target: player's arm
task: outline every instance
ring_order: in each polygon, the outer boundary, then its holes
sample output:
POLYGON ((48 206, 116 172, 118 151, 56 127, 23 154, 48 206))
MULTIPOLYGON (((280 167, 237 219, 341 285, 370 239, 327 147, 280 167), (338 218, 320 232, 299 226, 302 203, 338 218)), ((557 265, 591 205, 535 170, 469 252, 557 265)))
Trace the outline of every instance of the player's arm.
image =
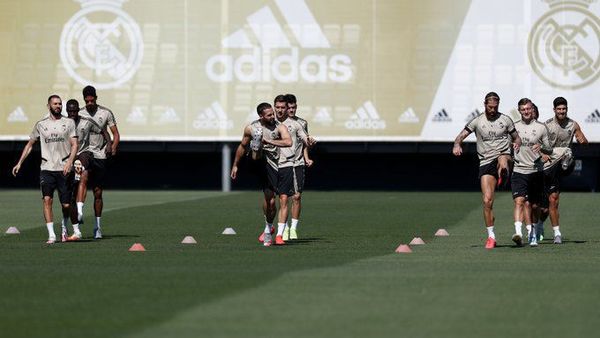
POLYGON ((522 142, 522 141, 516 129, 514 127, 509 133, 512 139, 513 147, 516 152, 518 152, 521 146, 522 142))
POLYGON ((236 150, 234 159, 230 174, 230 176, 234 181, 237 177, 237 174, 239 162, 246 152, 246 149, 251 139, 251 128, 249 125, 245 127, 242 139, 236 150))
POLYGON ((311 167, 314 163, 314 159, 313 161, 309 156, 309 152, 307 147, 304 147, 303 152, 304 160, 307 167, 311 167))
POLYGON ((455 139, 452 152, 455 156, 459 156, 462 155, 462 143, 466 137, 470 135, 472 131, 468 129, 465 127, 457 136, 455 139))
POLYGON ((305 147, 304 149, 306 149, 306 147, 311 147, 315 145, 316 144, 316 140, 305 132, 305 131, 301 126, 300 124, 297 125, 301 128, 299 128, 297 134, 298 132, 298 135, 301 139, 305 147))
POLYGON ((36 141, 36 139, 31 138, 25 146, 17 163, 13 168, 12 171, 13 176, 17 177, 16 176, 19 171, 21 166, 24 161, 29 155, 36 141))
POLYGON ((578 143, 583 144, 588 144, 588 141, 581 129, 578 123, 575 123, 574 134, 576 139, 578 143))
POLYGON ((74 161, 77 154, 78 149, 78 145, 77 136, 75 136, 70 138, 70 141, 71 149, 69 157, 67 160, 63 169, 63 176, 67 176, 71 170, 74 161))
POLYGON ((292 146, 292 140, 286 126, 282 124, 281 124, 277 127, 282 139, 274 140, 268 140, 264 138, 263 137, 263 142, 269 144, 279 147, 288 147, 292 146))
POLYGON ((112 142, 110 150, 111 148, 111 153, 113 156, 116 155, 118 146, 120 141, 120 134, 118 130, 117 126, 116 124, 109 127, 112 134, 112 142))

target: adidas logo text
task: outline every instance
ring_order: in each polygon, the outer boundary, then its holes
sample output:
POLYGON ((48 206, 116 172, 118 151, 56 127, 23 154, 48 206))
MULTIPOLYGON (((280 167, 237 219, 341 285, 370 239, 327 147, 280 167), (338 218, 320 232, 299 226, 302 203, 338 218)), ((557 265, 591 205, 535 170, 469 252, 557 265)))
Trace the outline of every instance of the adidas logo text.
MULTIPOLYGON (((269 7, 265 6, 246 18, 254 36, 259 40, 260 48, 252 43, 250 38, 244 29, 240 29, 222 40, 223 48, 252 50, 251 54, 245 53, 237 57, 227 54, 218 54, 211 57, 207 60, 205 67, 206 74, 211 81, 218 82, 230 82, 234 80, 242 82, 270 82, 274 80, 283 83, 290 83, 302 80, 310 83, 347 82, 353 77, 351 56, 343 54, 328 55, 324 54, 313 54, 301 55, 300 48, 294 46, 287 37, 282 26, 277 20, 274 14, 269 7), (272 59, 270 49, 289 49, 289 53, 282 53, 272 59)), ((304 0, 274 0, 293 34, 295 39, 302 49, 329 49, 331 46, 304 0)))
POLYGON ((19 106, 12 111, 7 118, 7 121, 12 123, 15 122, 27 122, 29 119, 26 115, 22 107, 20 106, 19 106))
POLYGON ((588 116, 585 121, 587 123, 600 123, 600 113, 597 109, 589 115, 588 116))
POLYGON ((198 129, 233 129, 233 120, 228 119, 227 115, 218 101, 214 101, 210 107, 206 108, 203 112, 199 113, 195 120, 193 122, 193 128, 198 129))
POLYGON ((432 120, 435 122, 451 122, 452 120, 449 115, 445 109, 442 109, 442 110, 435 114, 432 120))
POLYGON ((412 107, 409 107, 398 119, 399 124, 400 123, 418 123, 419 119, 412 107))
POLYGON ((348 129, 386 129, 386 124, 384 120, 380 119, 379 115, 372 102, 367 100, 362 106, 358 108, 355 114, 351 115, 349 119, 345 123, 345 127, 348 129))

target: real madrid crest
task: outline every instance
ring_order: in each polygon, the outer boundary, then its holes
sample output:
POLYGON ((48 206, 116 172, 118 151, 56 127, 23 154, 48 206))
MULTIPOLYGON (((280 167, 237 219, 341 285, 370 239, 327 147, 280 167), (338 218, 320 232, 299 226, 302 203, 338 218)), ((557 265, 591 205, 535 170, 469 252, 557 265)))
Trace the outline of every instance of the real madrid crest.
POLYGON ((535 73, 544 81, 554 87, 565 89, 576 89, 584 87, 594 82, 600 74, 600 19, 589 10, 589 6, 597 0, 573 0, 569 1, 557 0, 541 0, 549 4, 550 10, 538 19, 533 26, 529 35, 528 48, 528 55, 531 66, 535 73))
POLYGON ((69 75, 82 85, 90 84, 99 89, 107 89, 116 87, 131 79, 141 64, 143 53, 143 40, 139 26, 121 7, 126 0, 74 0, 80 3, 82 7, 65 25, 62 32, 60 42, 60 57, 63 65, 69 75))

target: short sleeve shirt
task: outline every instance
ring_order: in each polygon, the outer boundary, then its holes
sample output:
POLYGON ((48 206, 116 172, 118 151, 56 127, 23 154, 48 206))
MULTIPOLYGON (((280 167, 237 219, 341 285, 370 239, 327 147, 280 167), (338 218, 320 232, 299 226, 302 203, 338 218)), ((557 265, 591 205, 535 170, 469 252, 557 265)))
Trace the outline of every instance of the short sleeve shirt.
POLYGON ((488 119, 486 114, 482 113, 467 123, 465 129, 470 132, 474 132, 476 136, 477 151, 481 166, 491 163, 501 155, 505 154, 510 155, 511 151, 511 143, 509 135, 515 131, 514 123, 511 118, 499 112, 492 120, 488 119))
MULTIPOLYGON (((100 128, 100 129, 109 128, 116 125, 116 120, 112 112, 108 108, 98 105, 97 111, 92 115, 88 113, 85 107, 81 109, 80 114, 87 113, 92 119, 100 128)), ((107 143, 101 133, 97 133, 91 132, 89 139, 89 150, 93 153, 94 158, 99 159, 106 159, 106 149, 107 143)))
POLYGON ((74 121, 65 117, 54 120, 49 116, 36 123, 30 136, 31 139, 39 140, 41 147, 41 155, 42 159, 40 169, 47 171, 62 171, 71 152, 71 138, 77 138, 74 121))

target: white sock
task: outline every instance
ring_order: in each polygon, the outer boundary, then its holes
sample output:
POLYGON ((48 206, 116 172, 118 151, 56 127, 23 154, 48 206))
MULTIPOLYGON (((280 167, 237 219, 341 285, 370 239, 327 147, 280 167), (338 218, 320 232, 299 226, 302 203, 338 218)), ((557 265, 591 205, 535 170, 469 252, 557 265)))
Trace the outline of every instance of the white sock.
POLYGON ((299 220, 297 219, 292 218, 291 221, 291 229, 296 230, 299 222, 299 220))
POLYGON ((493 224, 492 226, 485 227, 487 228, 488 236, 490 238, 495 239, 494 228, 493 224))
POLYGON ((75 233, 80 233, 79 224, 74 224, 72 225, 74 232, 75 233))
POLYGON ((562 236, 560 231, 559 226, 554 226, 552 227, 554 231, 554 236, 562 236))
POLYGON ((537 241, 536 233, 536 229, 534 228, 533 227, 530 235, 530 236, 532 239, 532 241, 537 241))
MULTIPOLYGON (((521 236, 522 236, 522 222, 514 222, 515 229, 515 233, 521 236)), ((530 227, 532 226, 528 225, 528 229, 532 228, 530 227)))
POLYGON ((96 217, 96 226, 94 226, 98 229, 100 229, 101 223, 101 217, 96 217))
POLYGON ((66 228, 67 227, 69 222, 69 218, 67 217, 68 218, 63 217, 62 222, 61 224, 63 228, 66 228))
POLYGON ((283 234, 284 228, 285 230, 286 223, 278 223, 277 234, 277 236, 282 236, 283 234))
POLYGON ((272 224, 267 223, 265 224, 264 233, 270 233, 272 226, 272 224))
POLYGON ((78 218, 80 221, 83 217, 83 209, 84 203, 82 202, 76 202, 78 217, 78 218))
POLYGON ((531 224, 530 224, 525 227, 528 227, 532 229, 535 229, 535 227, 531 224))
POLYGON ((52 222, 48 223, 46 223, 47 229, 48 230, 49 238, 56 238, 56 235, 54 231, 54 223, 52 222))
POLYGON ((532 227, 531 225, 526 225, 526 227, 528 235, 528 237, 531 231, 532 227))

